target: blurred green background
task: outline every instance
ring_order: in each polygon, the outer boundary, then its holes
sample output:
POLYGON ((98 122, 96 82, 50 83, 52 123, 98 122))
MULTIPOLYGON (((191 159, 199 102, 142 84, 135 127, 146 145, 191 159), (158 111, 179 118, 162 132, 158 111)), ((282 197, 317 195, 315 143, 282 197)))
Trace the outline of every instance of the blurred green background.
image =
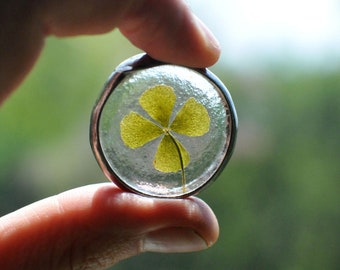
MULTIPOLYGON (((243 269, 340 269, 340 206, 339 202, 340 158, 339 136, 340 132, 340 62, 328 66, 327 58, 313 65, 307 65, 292 57, 266 58, 259 67, 256 62, 244 68, 236 67, 223 60, 211 69, 228 87, 233 97, 239 116, 239 135, 234 155, 226 169, 215 183, 199 195, 213 208, 220 222, 220 238, 212 248, 198 253, 176 254, 144 254, 119 263, 114 269, 243 269)), ((88 135, 89 121, 92 107, 104 83, 111 72, 121 61, 139 52, 117 32, 101 36, 64 39, 49 38, 39 61, 24 83, 0 109, 0 216, 32 202, 68 189, 86 184, 107 181, 97 165, 90 149, 88 135)))

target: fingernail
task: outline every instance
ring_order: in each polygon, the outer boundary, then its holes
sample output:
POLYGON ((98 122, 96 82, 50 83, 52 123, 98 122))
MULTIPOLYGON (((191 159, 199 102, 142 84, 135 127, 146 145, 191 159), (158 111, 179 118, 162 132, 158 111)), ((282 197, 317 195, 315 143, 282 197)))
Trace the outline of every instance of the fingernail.
POLYGON ((195 19, 197 24, 201 30, 203 36, 208 46, 218 50, 220 50, 220 45, 217 39, 204 23, 195 15, 193 15, 195 19))
POLYGON ((195 232, 193 230, 186 228, 168 228, 148 233, 144 239, 143 244, 143 251, 167 253, 174 252, 189 252, 202 250, 207 248, 208 246, 205 240, 195 232))

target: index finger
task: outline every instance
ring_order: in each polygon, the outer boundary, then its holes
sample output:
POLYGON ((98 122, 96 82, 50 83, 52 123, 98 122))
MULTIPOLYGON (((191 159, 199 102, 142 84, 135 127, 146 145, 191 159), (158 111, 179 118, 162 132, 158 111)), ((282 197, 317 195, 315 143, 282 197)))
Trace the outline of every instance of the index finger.
POLYGON ((21 82, 33 66, 43 46, 43 40, 47 35, 66 36, 72 36, 88 34, 99 34, 108 32, 117 27, 133 44, 146 52, 156 59, 177 64, 195 67, 205 67, 214 64, 218 59, 220 52, 218 43, 211 33, 189 9, 183 0, 103 0, 97 1, 91 0, 81 1, 77 0, 65 1, 50 0, 38 5, 39 1, 26 2, 24 6, 17 1, 6 2, 0 12, 2 28, 0 32, 0 58, 2 62, 0 66, 0 98, 3 98, 21 82))
POLYGON ((61 5, 59 0, 55 5, 49 2, 49 14, 45 17, 48 33, 60 36, 65 36, 83 34, 96 34, 109 31, 116 27, 134 44, 159 60, 196 67, 204 67, 212 65, 217 59, 219 55, 219 47, 218 43, 212 34, 196 16, 192 14, 188 6, 181 0, 171 0, 107 1, 82 1, 80 8, 73 5, 76 1, 68 1, 61 5))

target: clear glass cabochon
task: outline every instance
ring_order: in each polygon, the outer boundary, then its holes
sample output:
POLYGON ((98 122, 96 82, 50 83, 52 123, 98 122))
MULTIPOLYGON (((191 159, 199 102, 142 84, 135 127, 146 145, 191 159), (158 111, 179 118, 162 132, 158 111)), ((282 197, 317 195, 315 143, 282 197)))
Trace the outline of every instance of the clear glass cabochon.
POLYGON ((210 72, 206 69, 195 69, 158 62, 147 55, 143 54, 131 58, 119 65, 108 81, 93 111, 91 125, 91 145, 98 162, 106 176, 121 187, 143 195, 157 197, 180 198, 195 194, 217 177, 230 158, 236 140, 237 122, 236 112, 231 97, 225 86, 210 72))

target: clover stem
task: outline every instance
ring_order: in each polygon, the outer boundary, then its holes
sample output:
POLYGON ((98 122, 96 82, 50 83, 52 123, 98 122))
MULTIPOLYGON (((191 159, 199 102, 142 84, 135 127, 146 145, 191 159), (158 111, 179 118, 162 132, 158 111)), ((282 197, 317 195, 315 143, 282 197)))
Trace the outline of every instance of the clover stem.
POLYGON ((184 164, 182 154, 180 150, 180 148, 175 138, 171 135, 169 131, 167 131, 166 134, 169 135, 175 146, 177 150, 179 157, 181 169, 182 177, 182 189, 184 193, 186 190, 186 186, 185 188, 186 182, 186 180, 184 168, 184 164))

